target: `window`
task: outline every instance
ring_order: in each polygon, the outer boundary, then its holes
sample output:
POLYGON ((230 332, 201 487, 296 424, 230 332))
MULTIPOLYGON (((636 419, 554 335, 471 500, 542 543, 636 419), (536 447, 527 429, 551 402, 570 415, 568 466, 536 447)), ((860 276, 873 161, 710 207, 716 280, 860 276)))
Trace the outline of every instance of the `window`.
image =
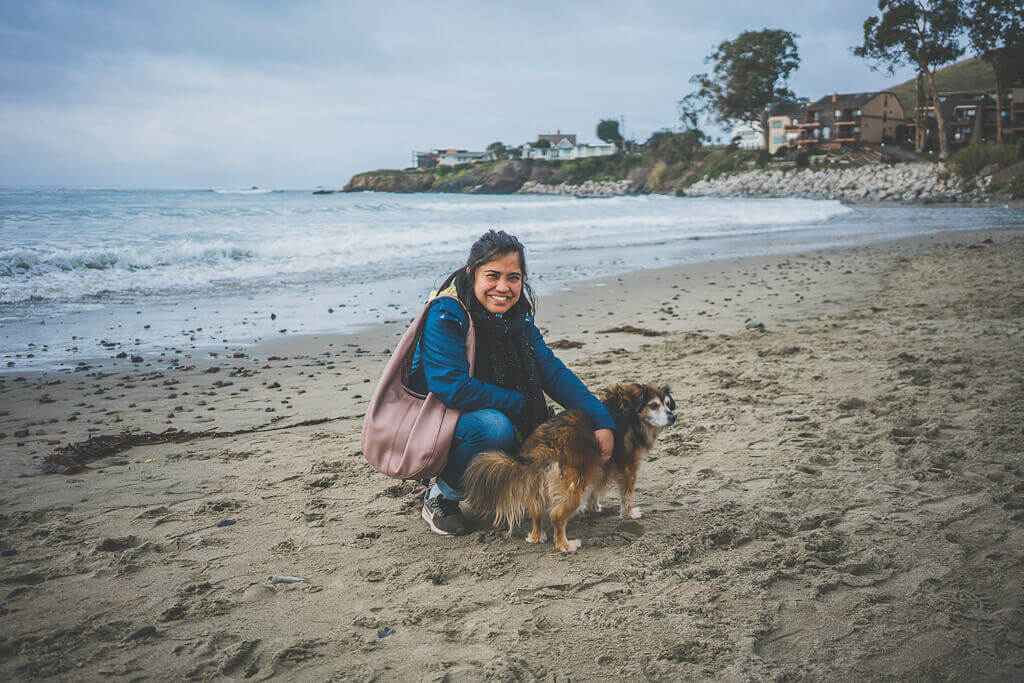
POLYGON ((781 128, 782 128, 783 124, 784 123, 780 120, 774 120, 772 123, 772 128, 776 129, 781 128))
POLYGON ((777 145, 785 143, 784 142, 784 136, 780 135, 775 135, 777 136, 773 136, 773 144, 777 144, 777 145))
POLYGON ((887 111, 883 111, 883 123, 886 123, 887 121, 887 111))
POLYGON ((828 127, 823 127, 821 131, 821 135, 822 139, 827 140, 831 139, 831 129, 828 127))
POLYGON ((840 119, 842 114, 842 110, 837 109, 835 110, 834 111, 834 117, 837 121, 838 120, 840 119))

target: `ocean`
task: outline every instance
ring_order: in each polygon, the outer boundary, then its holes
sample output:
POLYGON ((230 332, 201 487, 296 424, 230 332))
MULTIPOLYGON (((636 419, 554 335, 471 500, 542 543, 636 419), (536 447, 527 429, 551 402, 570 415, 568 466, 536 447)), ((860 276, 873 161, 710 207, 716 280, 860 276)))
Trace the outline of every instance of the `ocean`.
POLYGON ((73 366, 83 358, 103 358, 123 352, 144 357, 171 349, 223 348, 225 344, 245 346, 275 335, 354 332, 383 321, 409 319, 439 277, 462 264, 473 240, 492 226, 516 234, 526 245, 531 279, 540 296, 584 279, 673 264, 875 242, 930 232, 1024 226, 1024 211, 1003 207, 898 206, 844 205, 838 202, 797 199, 700 199, 654 196, 583 199, 556 196, 400 195, 375 193, 314 195, 309 191, 0 189, 0 372, 73 366))

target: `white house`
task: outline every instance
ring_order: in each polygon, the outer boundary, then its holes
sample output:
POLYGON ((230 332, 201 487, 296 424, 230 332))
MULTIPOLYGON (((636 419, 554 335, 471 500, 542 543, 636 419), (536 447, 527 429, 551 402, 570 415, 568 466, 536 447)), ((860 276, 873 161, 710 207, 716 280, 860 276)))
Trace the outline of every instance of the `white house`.
POLYGON ((764 145, 763 133, 760 124, 752 124, 745 122, 740 122, 735 124, 730 135, 730 139, 738 139, 738 146, 742 149, 747 149, 752 150, 763 149, 764 145))
POLYGON ((437 165, 442 166, 450 166, 486 160, 490 155, 486 152, 478 152, 455 149, 449 149, 445 150, 436 150, 437 165))
POLYGON ((559 132, 555 134, 542 134, 537 137, 550 143, 550 147, 535 147, 529 143, 522 146, 521 159, 558 160, 568 160, 613 155, 618 151, 613 143, 577 144, 575 134, 563 134, 559 132))

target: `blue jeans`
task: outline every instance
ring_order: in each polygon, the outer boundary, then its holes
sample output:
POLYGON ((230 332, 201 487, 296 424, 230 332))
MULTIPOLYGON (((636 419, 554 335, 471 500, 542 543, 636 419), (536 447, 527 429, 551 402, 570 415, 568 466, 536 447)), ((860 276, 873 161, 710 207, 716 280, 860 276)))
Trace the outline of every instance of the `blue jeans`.
POLYGON ((461 501, 461 478, 473 458, 480 453, 492 450, 512 451, 515 439, 515 430, 509 418, 499 411, 493 408, 463 413, 458 420, 446 465, 426 495, 428 499, 440 494, 447 500, 461 501))

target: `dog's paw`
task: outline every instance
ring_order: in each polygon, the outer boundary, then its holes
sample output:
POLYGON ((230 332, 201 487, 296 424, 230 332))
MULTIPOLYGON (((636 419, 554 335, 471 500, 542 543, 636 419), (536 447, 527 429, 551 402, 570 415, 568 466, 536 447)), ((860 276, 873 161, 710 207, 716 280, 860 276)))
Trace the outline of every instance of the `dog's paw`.
POLYGON ((559 547, 560 551, 564 553, 574 553, 580 548, 582 544, 580 540, 567 540, 566 547, 559 547))
POLYGON ((639 507, 632 507, 629 511, 623 510, 620 513, 620 517, 623 519, 639 519, 642 517, 642 513, 639 507))
POLYGON ((525 539, 527 543, 544 543, 547 539, 546 532, 541 532, 538 536, 531 532, 525 539))
POLYGON ((592 501, 585 506, 585 512, 589 514, 599 514, 603 509, 599 501, 592 501))

